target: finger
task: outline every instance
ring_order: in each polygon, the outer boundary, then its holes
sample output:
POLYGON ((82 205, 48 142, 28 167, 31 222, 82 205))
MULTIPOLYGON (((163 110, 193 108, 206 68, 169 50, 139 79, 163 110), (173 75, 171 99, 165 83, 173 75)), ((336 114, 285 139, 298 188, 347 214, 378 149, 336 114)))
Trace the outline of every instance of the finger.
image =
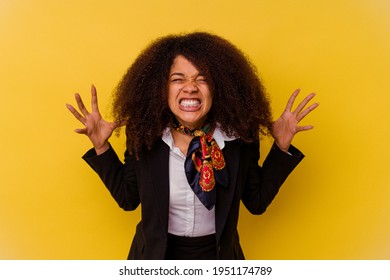
POLYGON ((296 89, 292 94, 289 99, 286 107, 285 110, 291 112, 291 110, 295 101, 295 100, 298 95, 300 91, 300 89, 296 89))
POLYGON ((91 99, 92 107, 92 111, 95 112, 99 112, 98 106, 97 93, 96 88, 92 83, 91 88, 91 94, 92 98, 91 99))
POLYGON ((87 134, 87 129, 86 128, 82 128, 80 129, 75 129, 74 131, 79 134, 87 134))
POLYGON ((84 116, 87 116, 89 113, 85 107, 83 102, 79 94, 77 93, 76 92, 75 97, 76 101, 78 105, 78 107, 81 112, 84 116))
POLYGON ((298 115, 297 120, 299 122, 305 117, 312 111, 319 106, 319 103, 315 103, 311 105, 298 115))
POLYGON ((76 118, 77 119, 82 123, 85 124, 86 120, 82 115, 78 113, 76 109, 71 105, 70 104, 66 104, 66 106, 68 109, 76 118))
POLYGON ((300 132, 310 130, 314 128, 314 126, 312 125, 307 125, 305 126, 301 126, 297 127, 297 132, 300 132))
POLYGON ((306 97, 297 107, 294 112, 294 114, 299 114, 312 98, 314 98, 315 94, 316 93, 312 93, 307 96, 306 97))

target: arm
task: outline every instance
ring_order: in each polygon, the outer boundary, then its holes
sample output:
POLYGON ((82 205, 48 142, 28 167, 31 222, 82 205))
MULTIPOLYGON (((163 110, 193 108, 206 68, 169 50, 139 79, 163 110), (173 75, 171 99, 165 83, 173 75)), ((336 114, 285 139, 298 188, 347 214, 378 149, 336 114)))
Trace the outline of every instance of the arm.
POLYGON ((300 90, 295 90, 291 96, 284 111, 279 119, 274 122, 272 133, 275 142, 264 162, 263 167, 258 166, 259 154, 259 143, 252 144, 248 145, 247 154, 248 161, 247 166, 247 174, 245 177, 245 182, 242 197, 243 202, 250 212, 254 214, 262 214, 277 194, 279 189, 288 176, 303 158, 305 156, 291 144, 294 137, 298 132, 309 130, 313 128, 311 125, 299 126, 299 122, 313 110, 318 107, 319 103, 315 103, 305 108, 308 103, 315 95, 314 93, 307 96, 297 107, 294 111, 291 111, 294 102, 300 90))
POLYGON ((110 145, 108 141, 112 134, 115 128, 125 124, 125 122, 121 123, 117 122, 109 122, 103 119, 99 111, 97 97, 96 89, 92 84, 91 89, 91 99, 92 111, 90 112, 87 110, 79 94, 76 94, 75 97, 80 113, 71 104, 66 104, 67 108, 74 116, 78 120, 84 125, 84 128, 76 129, 75 132, 81 134, 85 134, 90 140, 94 148, 87 152, 83 158, 98 174, 114 198, 123 209, 128 210, 133 210, 139 205, 139 198, 135 173, 135 159, 127 153, 125 156, 125 164, 123 165, 110 145))
POLYGON ((259 156, 259 142, 247 144, 244 153, 246 159, 246 175, 244 175, 244 187, 242 195, 242 200, 247 209, 253 214, 262 214, 267 208, 277 194, 281 186, 293 170, 299 163, 303 159, 304 155, 297 149, 291 145, 288 151, 290 154, 280 150, 276 144, 273 145, 264 162, 262 167, 258 165, 259 156))
POLYGON ((83 157, 83 158, 99 176, 119 206, 125 210, 133 210, 137 208, 140 203, 140 200, 136 175, 136 161, 135 156, 129 155, 128 151, 125 154, 125 165, 121 162, 112 147, 109 144, 109 148, 104 153, 97 155, 94 149, 89 150, 83 157))

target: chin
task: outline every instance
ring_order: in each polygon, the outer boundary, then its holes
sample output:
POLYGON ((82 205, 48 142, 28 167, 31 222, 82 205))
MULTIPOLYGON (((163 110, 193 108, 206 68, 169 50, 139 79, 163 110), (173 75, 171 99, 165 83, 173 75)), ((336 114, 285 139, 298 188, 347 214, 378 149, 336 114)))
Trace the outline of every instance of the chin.
POLYGON ((190 128, 192 127, 197 128, 199 128, 196 126, 202 125, 205 120, 205 117, 193 117, 177 116, 176 118, 178 119, 180 123, 190 128))

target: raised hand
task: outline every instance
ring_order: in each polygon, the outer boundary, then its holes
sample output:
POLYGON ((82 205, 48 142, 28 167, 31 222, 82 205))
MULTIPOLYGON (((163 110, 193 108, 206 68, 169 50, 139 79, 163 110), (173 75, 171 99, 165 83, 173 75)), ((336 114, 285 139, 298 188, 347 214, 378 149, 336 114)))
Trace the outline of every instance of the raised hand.
POLYGON ((319 106, 319 103, 314 103, 305 109, 306 106, 309 102, 315 95, 314 93, 309 94, 297 107, 293 112, 291 111, 295 100, 300 91, 301 90, 297 89, 293 93, 290 98, 285 109, 280 118, 275 121, 273 125, 272 135, 274 138, 276 143, 280 149, 287 152, 292 141, 296 133, 303 131, 309 130, 315 128, 311 125, 299 126, 299 122, 313 110, 319 106))
POLYGON ((66 104, 66 106, 73 115, 85 126, 84 128, 76 129, 75 132, 80 134, 84 134, 88 136, 94 147, 98 155, 106 151, 109 147, 108 140, 111 136, 114 130, 125 123, 109 122, 103 119, 99 111, 98 105, 96 88, 93 84, 91 87, 91 98, 92 112, 89 112, 86 108, 79 94, 75 93, 75 97, 80 113, 70 104, 66 104))

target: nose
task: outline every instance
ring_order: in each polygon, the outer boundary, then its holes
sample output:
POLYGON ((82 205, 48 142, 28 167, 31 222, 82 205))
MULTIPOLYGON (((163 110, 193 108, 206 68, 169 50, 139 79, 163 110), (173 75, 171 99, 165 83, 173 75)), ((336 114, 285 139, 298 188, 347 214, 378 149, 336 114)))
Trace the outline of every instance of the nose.
POLYGON ((182 89, 183 91, 191 93, 192 92, 196 92, 198 91, 198 87, 196 83, 196 81, 192 80, 187 80, 185 83, 183 88, 182 89))

